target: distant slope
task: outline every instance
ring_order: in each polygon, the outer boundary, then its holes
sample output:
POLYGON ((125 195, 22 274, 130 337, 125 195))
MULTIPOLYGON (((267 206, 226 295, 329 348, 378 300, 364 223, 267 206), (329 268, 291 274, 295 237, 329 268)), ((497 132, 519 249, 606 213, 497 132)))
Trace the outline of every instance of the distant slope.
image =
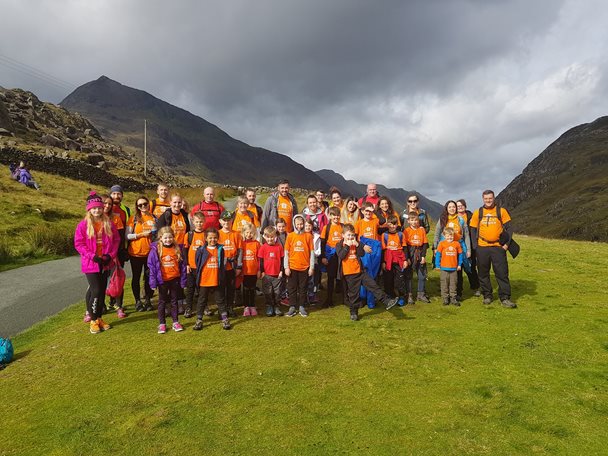
MULTIPOLYGON (((380 195, 389 197, 396 209, 403 210, 407 198, 409 194, 417 194, 420 200, 420 207, 426 210, 433 219, 437 220, 443 208, 442 205, 425 197, 416 191, 411 191, 400 188, 388 188, 378 183, 378 191, 380 195)), ((341 175, 331 170, 324 169, 316 171, 317 175, 325 181, 331 186, 337 186, 345 196, 350 194, 359 198, 366 194, 367 184, 361 184, 351 180, 347 180, 341 175)))
POLYGON ((579 125, 567 131, 548 147, 523 170, 498 196, 499 201, 511 211, 517 231, 544 236, 597 241, 608 241, 608 131, 608 117, 601 117, 591 123, 579 125))
POLYGON ((103 76, 95 81, 89 82, 78 88, 60 103, 63 107, 83 114, 97 126, 103 135, 140 157, 143 149, 143 125, 146 118, 148 127, 148 146, 149 159, 170 168, 175 173, 215 182, 242 185, 263 185, 274 186, 282 178, 288 178, 293 186, 307 188, 323 187, 327 184, 314 173, 287 156, 249 145, 233 138, 216 126, 201 118, 161 100, 146 92, 128 87, 103 76))

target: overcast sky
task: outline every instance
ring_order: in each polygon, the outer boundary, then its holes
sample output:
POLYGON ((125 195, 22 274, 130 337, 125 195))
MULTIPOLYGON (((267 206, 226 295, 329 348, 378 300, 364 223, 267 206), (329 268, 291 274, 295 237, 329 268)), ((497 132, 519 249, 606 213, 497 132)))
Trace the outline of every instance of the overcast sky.
POLYGON ((466 196, 473 207, 480 202, 480 192, 487 187, 500 191, 555 138, 569 128, 606 114, 608 9, 602 0, 467 1, 449 0, 394 1, 384 0, 234 0, 200 1, 57 0, 41 1, 3 0, 0 33, 0 86, 30 89, 42 99, 58 103, 74 88, 103 74, 126 85, 138 88, 205 118, 239 140, 288 155, 313 170, 329 167, 349 179, 417 190, 437 201, 466 196))

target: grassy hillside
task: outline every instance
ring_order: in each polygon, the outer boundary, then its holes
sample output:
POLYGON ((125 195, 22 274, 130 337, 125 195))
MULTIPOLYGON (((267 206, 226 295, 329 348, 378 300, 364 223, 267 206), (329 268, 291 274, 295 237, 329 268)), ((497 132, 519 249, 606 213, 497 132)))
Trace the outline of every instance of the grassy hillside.
POLYGON ((234 455, 427 454, 529 455, 537 454, 604 455, 608 405, 608 294, 602 272, 608 268, 608 244, 550 240, 521 236, 522 254, 510 264, 516 310, 503 309, 496 304, 486 307, 466 292, 462 308, 440 306, 438 298, 438 274, 432 271, 428 285, 433 302, 390 311, 363 311, 361 322, 350 322, 345 307, 310 312, 310 318, 237 318, 232 332, 221 331, 217 320, 206 320, 206 328, 200 333, 191 330, 193 320, 186 320, 186 332, 157 335, 154 313, 133 314, 121 322, 109 315, 112 330, 92 336, 82 322, 83 304, 76 305, 14 338, 18 359, 0 374, 3 399, 0 403, 0 455, 75 454, 187 454, 234 455))

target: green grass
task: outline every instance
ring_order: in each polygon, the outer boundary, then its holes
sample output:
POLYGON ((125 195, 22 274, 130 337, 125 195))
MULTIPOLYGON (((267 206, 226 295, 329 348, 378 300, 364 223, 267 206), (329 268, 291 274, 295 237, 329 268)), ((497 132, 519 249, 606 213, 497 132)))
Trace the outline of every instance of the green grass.
POLYGON ((92 336, 81 321, 83 304, 75 305, 14 338, 17 360, 0 373, 1 397, 0 455, 55 454, 307 454, 441 455, 450 454, 512 455, 517 454, 605 454, 606 424, 608 420, 608 298, 604 272, 608 266, 608 245, 521 237, 522 255, 510 264, 516 310, 503 309, 497 304, 485 307, 466 290, 462 308, 440 306, 438 297, 438 273, 431 272, 428 288, 434 302, 392 311, 364 310, 361 322, 350 322, 345 307, 310 312, 310 318, 235 318, 233 331, 222 331, 216 320, 209 320, 201 333, 191 331, 193 320, 186 320, 186 332, 157 335, 154 313, 134 314, 119 322, 110 314, 111 331, 92 336))

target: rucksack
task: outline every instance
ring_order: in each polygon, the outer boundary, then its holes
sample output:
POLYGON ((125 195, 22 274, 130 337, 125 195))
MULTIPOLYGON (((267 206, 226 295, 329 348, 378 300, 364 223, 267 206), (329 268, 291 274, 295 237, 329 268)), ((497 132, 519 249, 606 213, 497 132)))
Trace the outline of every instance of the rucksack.
POLYGON ((118 261, 116 261, 115 267, 110 279, 108 285, 106 289, 106 295, 115 298, 119 297, 123 292, 126 275, 123 269, 118 261))
MULTIPOLYGON (((402 231, 398 231, 395 233, 399 235, 398 236, 400 244, 403 244, 403 233, 402 231)), ((384 232, 383 235, 385 245, 386 244, 388 243, 388 237, 389 233, 388 232, 384 232)))
POLYGON ((0 338, 0 364, 7 364, 11 362, 13 358, 14 352, 12 342, 8 339, 0 338))

